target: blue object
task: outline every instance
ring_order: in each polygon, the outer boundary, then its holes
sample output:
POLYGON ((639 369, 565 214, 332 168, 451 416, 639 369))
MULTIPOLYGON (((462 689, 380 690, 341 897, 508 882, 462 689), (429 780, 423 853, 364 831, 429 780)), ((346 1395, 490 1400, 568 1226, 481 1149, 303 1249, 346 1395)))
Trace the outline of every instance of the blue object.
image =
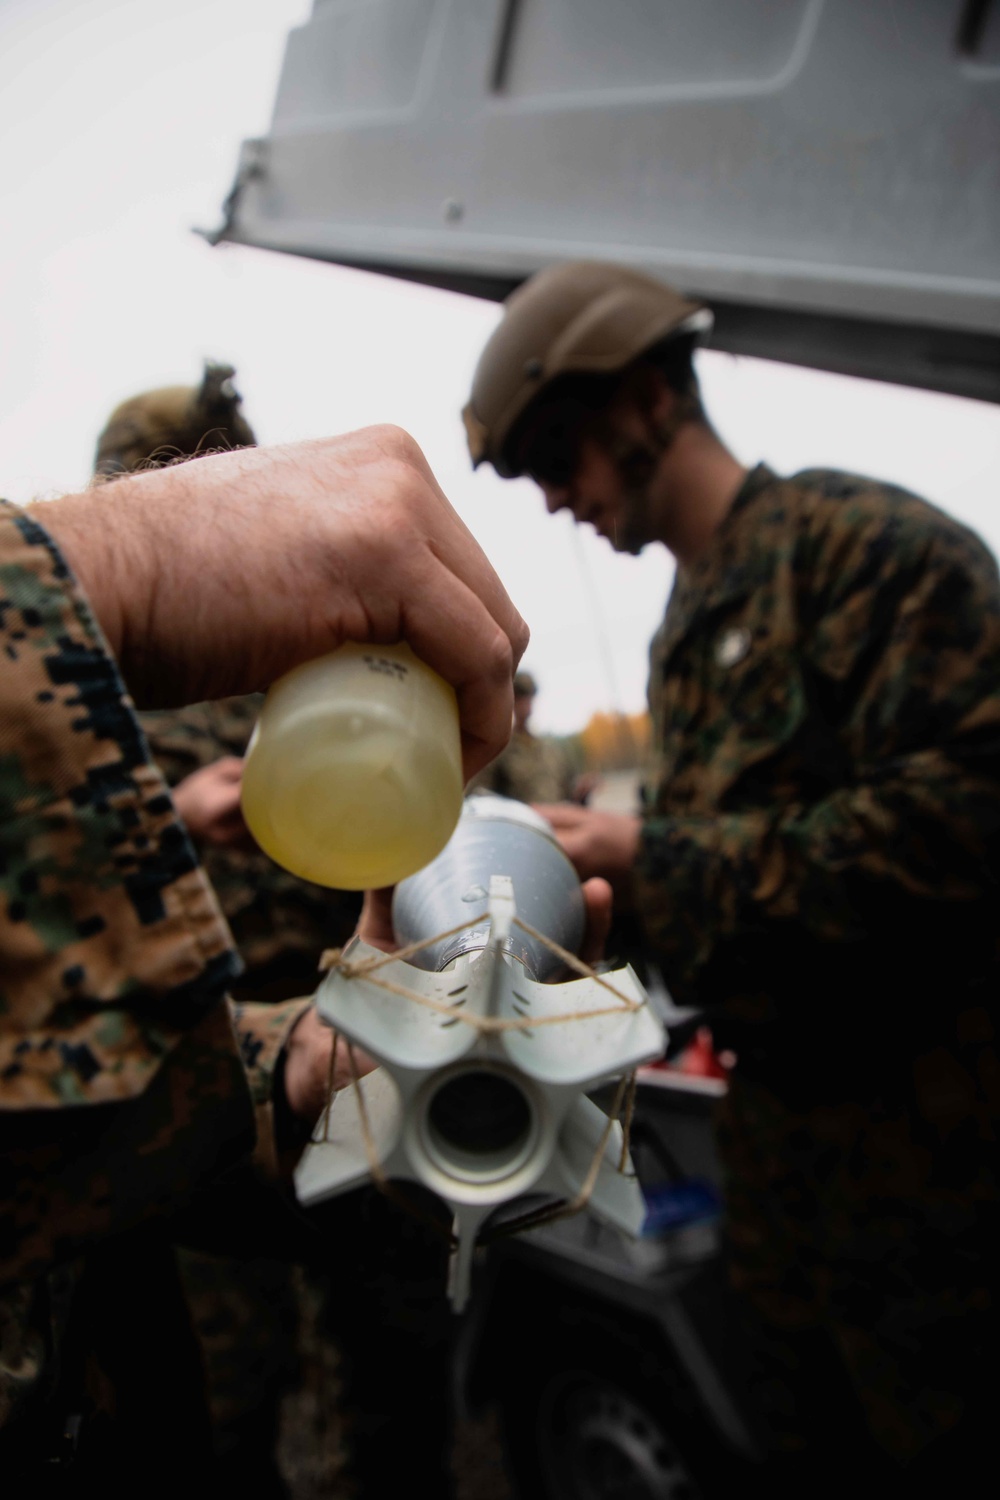
POLYGON ((642 1238, 652 1238, 692 1224, 713 1221, 721 1216, 723 1205, 720 1193, 711 1182, 703 1178, 688 1178, 678 1181, 670 1181, 642 1187, 647 1210, 641 1233, 642 1238))

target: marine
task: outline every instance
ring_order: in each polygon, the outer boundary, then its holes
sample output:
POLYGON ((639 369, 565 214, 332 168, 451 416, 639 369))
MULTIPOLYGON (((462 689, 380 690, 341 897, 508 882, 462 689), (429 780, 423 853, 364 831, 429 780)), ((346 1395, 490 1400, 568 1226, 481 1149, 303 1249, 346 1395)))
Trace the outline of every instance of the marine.
POLYGON ((254 446, 257 439, 240 409, 243 402, 234 384, 235 369, 230 365, 206 360, 200 385, 162 387, 130 397, 114 408, 97 440, 93 471, 100 476, 111 476, 164 465, 193 456, 254 446))
POLYGON ((575 799, 576 778, 566 752, 556 741, 534 734, 529 724, 538 685, 530 673, 517 672, 514 682, 514 715, 511 739, 504 751, 472 784, 470 791, 486 791, 529 803, 540 802, 549 803, 575 799))
MULTIPOLYGON (((275 450, 211 455, 181 472, 169 466, 24 509, 0 504, 0 1143, 0 1462, 9 1493, 134 1495, 175 1495, 201 1477, 208 1437, 190 1398, 197 1381, 164 1251, 182 1228, 248 1254, 262 1245, 283 1200, 247 1171, 253 1145, 261 1171, 282 1182, 329 1094, 348 1081, 348 1065, 308 999, 232 1008, 225 995, 238 964, 222 914, 135 718, 133 700, 161 706, 246 692, 367 628, 350 614, 358 597, 391 601, 400 618, 421 611, 421 655, 458 690, 467 776, 495 757, 509 730, 512 674, 527 634, 498 580, 435 484, 413 439, 394 428, 275 450), (233 544, 223 557, 213 545, 221 526, 233 544), (306 614, 267 603, 290 595, 306 614), (348 587, 331 586, 332 558, 348 587), (365 498, 365 527, 352 511, 365 498)), ((362 929, 377 937, 388 915, 376 894, 362 929)))
POLYGON ((628 554, 660 543, 678 563, 672 595, 651 651, 649 694, 656 753, 641 817, 553 806, 547 816, 581 875, 604 874, 631 896, 675 1000, 705 1009, 717 1044, 737 1055, 718 1130, 725 1167, 734 1342, 775 1493, 832 1495, 877 1479, 921 1493, 973 1481, 988 1456, 996 1380, 986 1370, 996 1338, 998 920, 1000 877, 1000 584, 994 559, 976 536, 918 496, 862 476, 816 469, 788 477, 739 464, 712 429, 699 393, 692 352, 711 326, 710 311, 655 280, 611 264, 580 262, 546 268, 515 292, 481 356, 464 416, 473 462, 537 480, 550 513, 565 509, 628 554))

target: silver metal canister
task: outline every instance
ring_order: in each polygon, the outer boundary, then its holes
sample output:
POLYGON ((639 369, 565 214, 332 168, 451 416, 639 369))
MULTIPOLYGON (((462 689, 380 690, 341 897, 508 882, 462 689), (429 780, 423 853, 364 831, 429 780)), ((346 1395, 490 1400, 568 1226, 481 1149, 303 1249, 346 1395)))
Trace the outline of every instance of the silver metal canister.
MULTIPOLYGON (((427 970, 440 971, 462 954, 482 950, 488 943, 487 897, 491 875, 511 877, 518 915, 531 926, 573 953, 578 953, 584 933, 585 909, 579 878, 544 819, 525 804, 491 794, 466 798, 456 831, 440 855, 425 868, 397 885, 391 913, 397 942, 404 946, 450 929, 473 916, 482 922, 415 955, 411 962, 427 970)), ((523 964, 530 977, 542 983, 562 975, 565 966, 546 948, 515 925, 506 950, 523 964)))

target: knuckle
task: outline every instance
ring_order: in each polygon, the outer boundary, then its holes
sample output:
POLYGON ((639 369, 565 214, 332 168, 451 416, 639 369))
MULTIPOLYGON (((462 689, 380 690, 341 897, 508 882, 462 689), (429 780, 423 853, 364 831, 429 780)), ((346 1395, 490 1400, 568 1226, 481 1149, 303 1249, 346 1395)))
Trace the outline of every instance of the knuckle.
POLYGON ((381 472, 385 508, 394 525, 408 532, 424 532, 434 525, 433 517, 427 514, 434 498, 432 489, 423 473, 402 458, 395 457, 382 461, 381 472))
POLYGON ((485 649, 484 667, 489 677, 505 684, 512 680, 515 662, 514 653, 511 642, 505 632, 498 627, 491 633, 485 649))
POLYGON ((373 440, 384 459, 401 465, 408 470, 425 470, 426 460, 419 444, 407 430, 394 424, 386 423, 370 429, 373 440))

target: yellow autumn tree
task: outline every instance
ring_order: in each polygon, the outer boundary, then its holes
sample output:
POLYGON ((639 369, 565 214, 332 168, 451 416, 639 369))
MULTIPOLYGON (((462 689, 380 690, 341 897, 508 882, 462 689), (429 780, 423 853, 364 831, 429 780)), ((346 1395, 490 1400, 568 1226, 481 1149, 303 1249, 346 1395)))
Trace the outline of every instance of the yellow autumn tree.
POLYGON ((648 712, 630 715, 599 712, 593 715, 578 737, 584 766, 587 770, 605 771, 638 769, 644 765, 648 757, 651 741, 651 725, 648 712))

